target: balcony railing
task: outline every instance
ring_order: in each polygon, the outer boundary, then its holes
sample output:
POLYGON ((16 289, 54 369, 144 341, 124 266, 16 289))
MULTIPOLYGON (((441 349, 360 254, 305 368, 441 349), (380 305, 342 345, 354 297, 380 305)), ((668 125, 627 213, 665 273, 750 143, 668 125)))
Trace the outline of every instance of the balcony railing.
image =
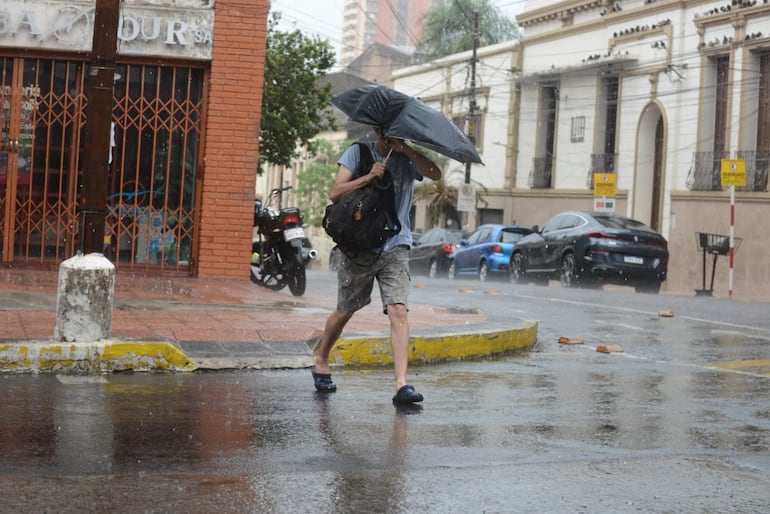
POLYGON ((770 151, 736 151, 736 159, 743 159, 746 163, 746 187, 738 187, 735 189, 739 191, 756 192, 766 192, 768 181, 768 169, 770 166, 770 151))
POLYGON ((688 175, 686 184, 689 190, 696 191, 718 191, 722 189, 721 182, 721 160, 729 158, 729 152, 693 152, 693 160, 688 175))
POLYGON ((533 167, 528 180, 529 187, 533 189, 548 189, 552 188, 552 174, 553 156, 533 157, 533 167))
MULTIPOLYGON (((693 157, 693 162, 687 178, 687 188, 694 191, 719 191, 723 189, 721 182, 721 159, 730 159, 729 152, 694 152, 693 157)), ((746 166, 746 186, 739 187, 735 190, 749 192, 766 192, 768 183, 768 171, 770 167, 770 151, 735 151, 735 158, 745 160, 746 166)))
POLYGON ((615 173, 616 169, 617 154, 611 153, 606 153, 604 154, 591 154, 591 166, 588 173, 586 184, 589 189, 593 189, 594 185, 594 173, 615 173))

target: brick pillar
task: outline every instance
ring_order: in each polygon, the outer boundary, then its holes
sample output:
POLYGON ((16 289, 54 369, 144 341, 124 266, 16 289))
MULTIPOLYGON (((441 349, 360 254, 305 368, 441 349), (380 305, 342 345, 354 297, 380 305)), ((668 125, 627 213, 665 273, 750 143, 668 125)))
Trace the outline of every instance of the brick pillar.
POLYGON ((203 165, 203 179, 197 272, 199 277, 248 278, 251 247, 253 215, 253 204, 258 161, 258 140, 264 76, 266 34, 269 5, 267 0, 230 0, 216 3, 213 49, 205 127, 206 138, 203 165))

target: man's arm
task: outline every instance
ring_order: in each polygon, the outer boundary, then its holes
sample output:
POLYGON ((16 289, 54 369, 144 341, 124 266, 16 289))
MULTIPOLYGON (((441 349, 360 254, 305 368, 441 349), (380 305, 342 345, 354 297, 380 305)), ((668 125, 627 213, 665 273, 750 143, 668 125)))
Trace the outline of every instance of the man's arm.
POLYGON ((364 187, 376 179, 383 176, 385 172, 385 166, 384 162, 375 162, 368 173, 353 180, 353 172, 344 165, 340 165, 335 181, 335 183, 329 195, 330 200, 335 203, 354 190, 364 187))

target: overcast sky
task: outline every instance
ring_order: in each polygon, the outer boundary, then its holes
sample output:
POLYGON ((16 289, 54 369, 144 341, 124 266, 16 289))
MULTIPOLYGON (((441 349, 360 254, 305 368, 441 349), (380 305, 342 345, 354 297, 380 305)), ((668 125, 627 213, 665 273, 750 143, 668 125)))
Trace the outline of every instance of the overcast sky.
MULTIPOLYGON (((337 58, 339 61, 339 50, 344 0, 271 0, 271 10, 282 12, 282 21, 289 29, 293 24, 302 31, 318 35, 323 38, 329 40, 338 52, 337 58)), ((491 0, 492 4, 496 6, 503 12, 513 16, 523 8, 524 0, 491 0)))

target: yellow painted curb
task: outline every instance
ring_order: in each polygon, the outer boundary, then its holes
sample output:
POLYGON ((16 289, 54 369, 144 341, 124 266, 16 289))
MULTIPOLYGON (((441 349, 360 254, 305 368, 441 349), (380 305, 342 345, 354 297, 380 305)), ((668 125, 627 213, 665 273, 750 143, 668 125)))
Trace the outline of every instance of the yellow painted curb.
POLYGON ((115 341, 105 345, 100 360, 101 368, 115 368, 110 370, 124 370, 128 369, 140 371, 194 371, 196 366, 189 357, 174 345, 165 341, 115 341))
POLYGON ((99 341, 92 343, 53 343, 49 342, 8 344, 0 344, 0 371, 23 372, 106 372, 131 370, 136 371, 195 371, 196 365, 174 345, 166 341, 99 341))
MULTIPOLYGON (((409 345, 409 363, 422 363, 479 358, 529 349, 537 343, 537 331, 538 325, 537 321, 526 320, 521 327, 512 329, 483 331, 479 332, 426 337, 411 337, 409 345)), ((359 337, 341 338, 334 347, 330 355, 330 361, 337 365, 380 366, 388 365, 393 363, 389 336, 377 336, 375 337, 359 337)))

